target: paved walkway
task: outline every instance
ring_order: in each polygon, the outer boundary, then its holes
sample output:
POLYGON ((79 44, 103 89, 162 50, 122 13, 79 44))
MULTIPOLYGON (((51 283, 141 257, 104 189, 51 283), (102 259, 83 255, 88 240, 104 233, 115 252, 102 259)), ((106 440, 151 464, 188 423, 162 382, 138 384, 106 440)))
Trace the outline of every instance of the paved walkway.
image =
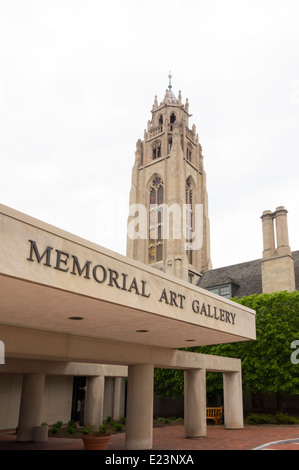
MULTIPOLYGON (((283 450, 299 450, 299 426, 247 426, 241 430, 227 430, 222 426, 217 426, 209 425, 206 438, 196 439, 188 439, 184 438, 184 429, 183 425, 174 425, 160 428, 155 428, 153 434, 153 450, 254 450, 252 449, 272 450, 276 449, 283 450), (267 446, 265 445, 276 442, 275 445, 267 446)), ((51 438, 45 443, 17 443, 15 434, 2 432, 0 435, 0 450, 83 450, 83 445, 81 439, 73 439, 51 438)), ((108 450, 125 450, 125 433, 112 435, 108 450)))

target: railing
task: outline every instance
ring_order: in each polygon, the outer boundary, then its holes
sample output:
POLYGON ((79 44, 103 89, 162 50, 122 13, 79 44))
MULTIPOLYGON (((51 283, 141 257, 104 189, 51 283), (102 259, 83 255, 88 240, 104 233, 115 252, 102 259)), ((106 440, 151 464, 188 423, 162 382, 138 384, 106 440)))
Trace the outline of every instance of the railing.
POLYGON ((150 137, 153 137, 163 132, 163 127, 164 126, 160 125, 154 128, 150 129, 150 137))
MULTIPOLYGON (((155 127, 151 129, 150 129, 149 133, 150 137, 151 138, 162 133, 163 131, 163 125, 159 125, 155 127)), ((194 141, 196 140, 196 136, 191 129, 190 129, 186 127, 186 135, 190 140, 194 141)), ((173 131, 174 123, 168 123, 168 131, 172 132, 173 131)))

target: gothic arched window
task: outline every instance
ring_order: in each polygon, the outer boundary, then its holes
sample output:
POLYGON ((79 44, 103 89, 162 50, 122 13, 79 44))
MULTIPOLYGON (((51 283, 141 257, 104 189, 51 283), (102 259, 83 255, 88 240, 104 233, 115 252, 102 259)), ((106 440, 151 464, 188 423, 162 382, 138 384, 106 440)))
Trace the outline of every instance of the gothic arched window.
POLYGON ((191 162, 192 160, 192 147, 189 143, 187 146, 187 160, 191 162))
POLYGON ((160 158, 161 156, 161 141, 155 141, 152 146, 152 158, 155 159, 160 158))
POLYGON ((163 260, 163 239, 162 235, 163 227, 163 212, 162 214, 163 206, 162 208, 164 197, 164 188, 162 179, 159 177, 155 177, 152 182, 150 187, 150 191, 149 226, 149 237, 148 260, 149 264, 159 261, 163 260))
POLYGON ((187 256, 189 264, 192 264, 192 243, 193 221, 193 196, 191 178, 189 177, 186 181, 186 248, 187 256))
POLYGON ((170 130, 172 133, 173 129, 173 125, 175 122, 176 121, 176 117, 175 113, 172 113, 170 116, 170 130))

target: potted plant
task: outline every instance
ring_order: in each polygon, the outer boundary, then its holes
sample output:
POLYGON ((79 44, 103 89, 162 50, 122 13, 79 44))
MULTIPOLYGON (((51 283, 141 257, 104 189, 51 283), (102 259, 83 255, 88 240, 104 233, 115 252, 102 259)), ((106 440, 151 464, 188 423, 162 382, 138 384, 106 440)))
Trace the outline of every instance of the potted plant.
POLYGON ((48 425, 46 422, 42 422, 40 426, 35 426, 33 430, 33 441, 36 442, 46 442, 48 439, 48 425))
POLYGON ((111 436, 106 425, 102 424, 104 425, 98 426, 84 427, 82 437, 84 445, 84 450, 106 450, 111 436))

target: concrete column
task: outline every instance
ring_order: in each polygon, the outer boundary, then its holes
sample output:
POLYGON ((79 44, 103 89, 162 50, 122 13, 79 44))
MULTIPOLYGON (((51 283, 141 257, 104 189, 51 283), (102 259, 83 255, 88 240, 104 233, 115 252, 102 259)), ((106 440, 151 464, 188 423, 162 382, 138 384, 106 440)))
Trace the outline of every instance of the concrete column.
POLYGON ((189 369, 184 371, 184 425, 185 437, 201 437, 206 436, 207 432, 206 423, 206 373, 205 369, 189 369))
POLYGON ((42 417, 42 405, 44 390, 45 376, 42 374, 25 374, 23 377, 22 391, 17 432, 17 441, 32 441, 34 428, 36 426, 40 426, 42 417))
POLYGON ((114 384, 114 388, 113 407, 113 419, 115 420, 119 420, 123 415, 121 408, 121 401, 122 383, 122 379, 119 377, 115 377, 114 384))
POLYGON ((224 423, 227 429, 241 429, 244 427, 243 414, 243 408, 242 385, 241 372, 227 372, 223 373, 224 395, 224 423))
POLYGON ((154 367, 150 364, 145 365, 129 365, 128 370, 127 406, 126 429, 126 450, 144 450, 152 448, 153 420, 153 383, 154 367))
POLYGON ((103 418, 104 398, 104 394, 105 376, 91 376, 87 377, 86 388, 85 402, 84 417, 84 424, 87 426, 98 426, 102 424, 103 418))
POLYGON ((288 230, 287 217, 287 210, 282 206, 278 206, 275 213, 276 228, 277 250, 278 255, 290 255, 291 253, 289 242, 288 230))
POLYGON ((275 254, 275 241, 274 232, 273 213, 270 211, 264 211, 261 218, 262 219, 263 241, 263 258, 272 258, 275 254))

